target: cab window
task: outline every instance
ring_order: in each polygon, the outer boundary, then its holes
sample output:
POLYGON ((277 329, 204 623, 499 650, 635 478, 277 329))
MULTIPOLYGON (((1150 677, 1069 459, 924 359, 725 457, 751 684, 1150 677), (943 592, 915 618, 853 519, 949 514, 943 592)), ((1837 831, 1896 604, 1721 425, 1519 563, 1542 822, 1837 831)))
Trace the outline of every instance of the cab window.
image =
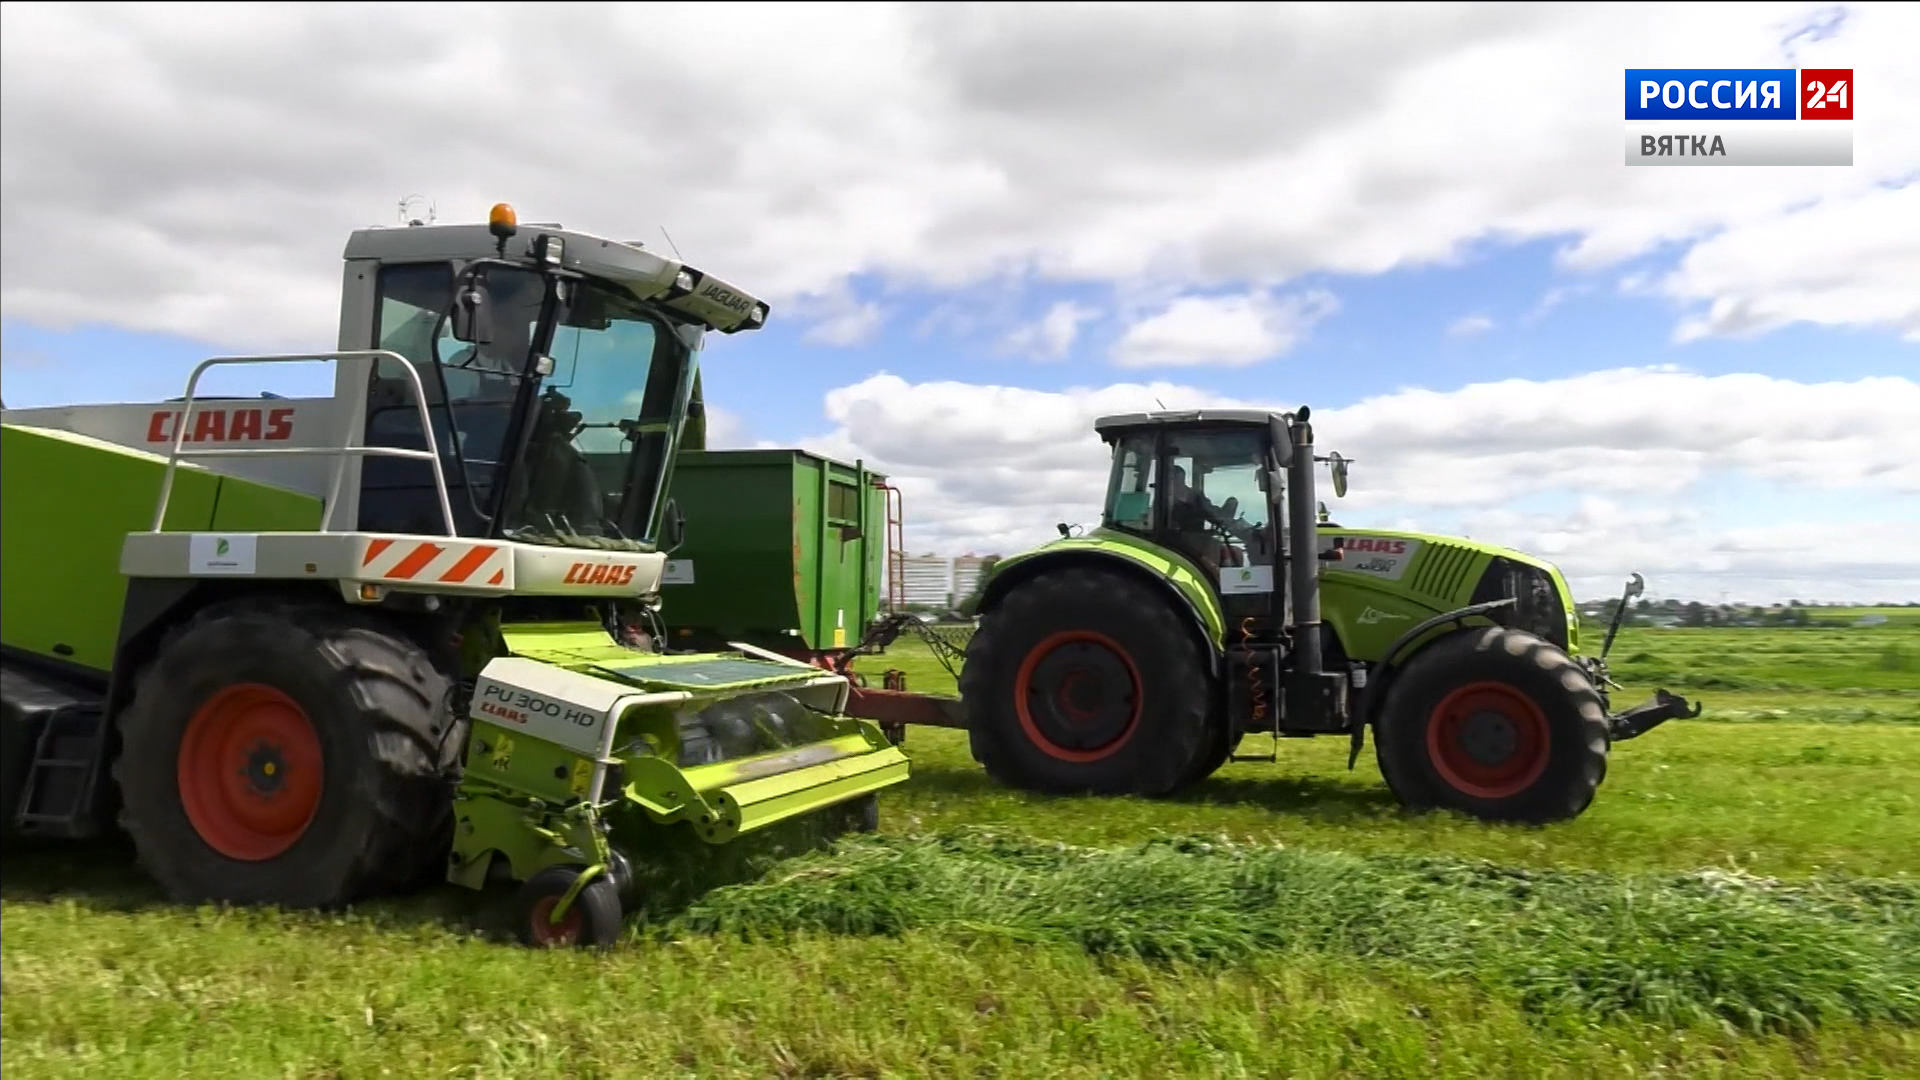
POLYGON ((1106 526, 1143 534, 1152 530, 1152 504, 1156 475, 1156 439, 1152 433, 1125 436, 1121 439, 1115 455, 1104 519, 1106 526))

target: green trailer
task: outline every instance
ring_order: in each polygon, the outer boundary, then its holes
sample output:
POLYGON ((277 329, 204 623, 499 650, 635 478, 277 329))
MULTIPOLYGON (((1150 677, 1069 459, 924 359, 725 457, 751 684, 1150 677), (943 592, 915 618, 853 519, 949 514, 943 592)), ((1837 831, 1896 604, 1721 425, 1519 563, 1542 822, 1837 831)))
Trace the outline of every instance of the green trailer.
POLYGON ((857 647, 882 607, 890 551, 890 507, 898 507, 898 492, 860 462, 842 463, 798 449, 684 450, 676 462, 670 491, 686 522, 683 544, 671 553, 662 581, 663 615, 675 647, 713 648, 741 641, 804 660, 857 647))

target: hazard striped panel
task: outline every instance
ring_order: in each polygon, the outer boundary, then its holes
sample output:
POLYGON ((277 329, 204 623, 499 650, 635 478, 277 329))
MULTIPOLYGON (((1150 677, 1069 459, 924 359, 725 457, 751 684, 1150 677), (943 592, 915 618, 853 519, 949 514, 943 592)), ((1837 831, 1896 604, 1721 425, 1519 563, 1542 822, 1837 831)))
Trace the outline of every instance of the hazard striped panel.
POLYGON ((426 585, 509 587, 512 567, 511 551, 502 545, 444 540, 403 540, 376 538, 368 542, 362 560, 363 578, 426 585))

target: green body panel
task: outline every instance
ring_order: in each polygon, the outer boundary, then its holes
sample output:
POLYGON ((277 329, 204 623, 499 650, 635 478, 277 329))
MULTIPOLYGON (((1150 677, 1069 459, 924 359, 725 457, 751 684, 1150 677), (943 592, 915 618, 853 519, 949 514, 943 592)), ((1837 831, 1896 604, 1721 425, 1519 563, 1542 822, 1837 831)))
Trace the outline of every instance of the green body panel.
POLYGON ((686 518, 685 542, 671 554, 674 566, 662 588, 663 617, 672 637, 712 642, 743 640, 765 647, 817 651, 852 646, 879 610, 886 543, 885 493, 873 485, 882 478, 857 464, 846 465, 797 450, 683 451, 676 461, 669 492, 686 518))
POLYGON ((680 767, 681 715, 733 698, 751 710, 753 693, 793 688, 828 677, 826 671, 732 654, 664 655, 636 651, 612 642, 602 628, 583 622, 503 625, 504 644, 517 656, 633 687, 636 691, 685 695, 685 700, 633 705, 617 721, 611 758, 604 762, 475 715, 456 807, 456 832, 448 880, 478 889, 485 882, 494 856, 505 858, 515 879, 524 880, 550 865, 601 865, 609 858, 598 822, 620 823, 619 808, 634 810, 656 826, 688 825, 703 840, 714 844, 901 783, 909 778, 909 761, 874 722, 840 715, 812 714, 813 729, 796 745, 714 763, 680 767), (587 803, 597 764, 617 768, 618 790, 603 788, 600 806, 587 803))
MULTIPOLYGON (((1345 538, 1352 557, 1366 555, 1356 541, 1419 541, 1419 547, 1396 580, 1343 568, 1344 561, 1321 563, 1321 620, 1333 627, 1349 659, 1377 662, 1401 635, 1428 618, 1469 605, 1481 575, 1496 556, 1547 571, 1568 614, 1569 652, 1578 654, 1578 629, 1573 600, 1563 576, 1550 563, 1507 548, 1456 538, 1404 531, 1323 527, 1323 543, 1334 536, 1345 538)), ((1081 537, 1061 538, 997 563, 995 579, 1035 560, 1071 552, 1092 553, 1126 560, 1168 581, 1197 611, 1215 649, 1224 648, 1224 626, 1218 597, 1204 573, 1182 554, 1135 535, 1098 526, 1081 537)))
MULTIPOLYGON (((165 457, 65 432, 6 425, 0 431, 0 560, 8 569, 0 581, 0 638, 6 646, 107 673, 112 667, 127 588, 118 566, 126 534, 150 529, 165 469, 165 457)), ((320 499, 183 465, 178 467, 164 527, 170 531, 303 531, 317 528, 321 518, 320 499)))
POLYGON ((1573 599, 1563 576, 1553 564, 1511 549, 1461 538, 1406 531, 1322 527, 1322 538, 1344 537, 1349 550, 1345 559, 1321 564, 1322 621, 1333 626, 1350 659, 1378 661, 1400 636, 1425 619, 1468 606, 1487 567, 1496 557, 1542 569, 1548 574, 1568 615, 1568 652, 1578 655, 1578 626, 1573 599), (1416 541, 1421 545, 1396 581, 1346 569, 1368 557, 1355 541, 1416 541))
POLYGON ((999 561, 994 568, 994 579, 1000 579, 1016 568, 1039 559, 1074 553, 1090 553, 1126 560, 1165 580, 1187 600, 1206 627, 1212 645, 1217 649, 1223 647, 1224 623, 1219 603, 1208 580, 1190 560, 1171 549, 1135 535, 1102 527, 1097 527, 1078 537, 1063 537, 1026 552, 999 561))

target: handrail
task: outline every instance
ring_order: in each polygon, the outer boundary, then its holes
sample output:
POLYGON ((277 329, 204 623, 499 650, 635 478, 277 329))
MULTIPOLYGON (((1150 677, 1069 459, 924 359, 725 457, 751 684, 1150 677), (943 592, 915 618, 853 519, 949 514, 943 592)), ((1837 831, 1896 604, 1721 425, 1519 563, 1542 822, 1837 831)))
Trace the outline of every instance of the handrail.
POLYGON ((179 459, 192 457, 295 456, 336 456, 320 531, 330 532, 339 501, 348 460, 376 456, 429 461, 447 538, 457 537, 451 501, 422 382, 413 362, 393 350, 375 349, 296 354, 216 357, 200 362, 191 375, 183 398, 151 532, 162 533, 179 459), (393 359, 406 373, 427 445, 427 450, 363 446, 366 399, 358 394, 351 399, 345 431, 339 446, 307 447, 233 447, 187 450, 183 447, 200 377, 212 367, 253 364, 334 361, 359 359, 393 359))

